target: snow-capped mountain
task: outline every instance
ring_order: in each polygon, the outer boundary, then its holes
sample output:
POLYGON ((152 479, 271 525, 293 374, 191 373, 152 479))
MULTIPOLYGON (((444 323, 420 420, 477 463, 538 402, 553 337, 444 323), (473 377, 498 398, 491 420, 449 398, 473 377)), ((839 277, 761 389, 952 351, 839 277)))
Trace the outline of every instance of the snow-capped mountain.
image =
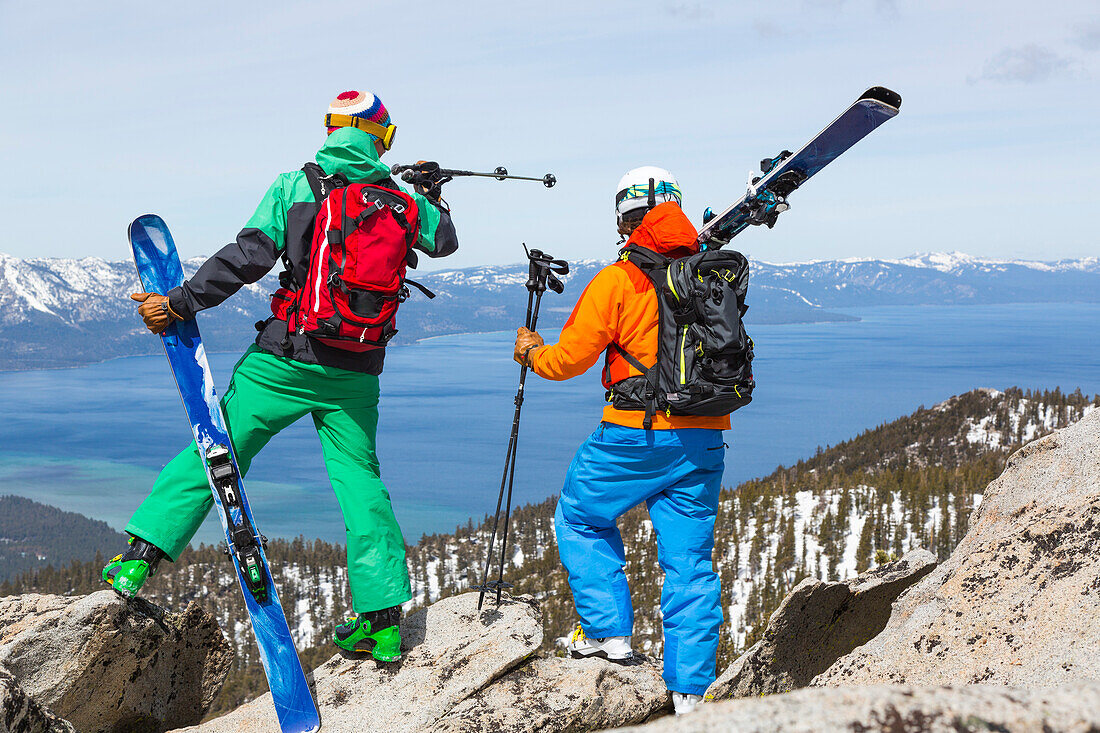
POLYGON ((1039 271, 1060 272, 1076 271, 1100 273, 1100 258, 1094 257, 1078 259, 1067 259, 1049 262, 1026 260, 999 260, 976 257, 959 252, 949 253, 921 253, 897 260, 887 260, 887 262, 915 267, 929 267, 947 273, 973 269, 987 271, 1005 271, 1011 267, 1020 267, 1039 271))
POLYGON ((1052 261, 990 259, 970 255, 962 252, 938 252, 916 253, 904 258, 892 259, 868 258, 846 258, 834 260, 811 260, 802 262, 780 263, 769 263, 775 267, 807 266, 832 263, 845 264, 870 263, 880 263, 920 268, 930 268, 945 273, 960 273, 968 270, 1003 271, 1010 267, 1020 267, 1035 270, 1056 272, 1076 270, 1095 273, 1100 272, 1100 258, 1095 257, 1052 261))
POLYGON ((1019 302, 1100 302, 1100 259, 1094 258, 1048 262, 986 259, 955 252, 917 254, 901 259, 847 259, 779 264, 755 263, 755 281, 797 292, 809 302, 823 308, 861 307, 883 305, 985 304, 1019 302))
MULTIPOLYGON (((753 262, 749 322, 782 323, 849 320, 853 317, 827 309, 887 305, 972 304, 1019 302, 1100 302, 1100 258, 1043 262, 985 259, 958 253, 928 253, 895 260, 851 259, 779 264, 753 262)), ((77 365, 120 356, 156 352, 156 343, 146 337, 128 294, 140 289, 131 263, 97 259, 22 259, 0 254, 0 369, 77 365)), ((516 263, 419 274, 415 278, 441 296, 430 302, 416 294, 402 307, 396 345, 436 334, 505 330, 522 321, 527 265, 516 263)), ((203 336, 212 351, 241 349, 254 337, 253 323, 268 316, 268 296, 277 286, 274 274, 246 287, 222 306, 203 315, 203 336)), ((605 262, 588 260, 573 263, 564 296, 550 296, 544 302, 546 328, 559 326, 587 282, 605 262)), ((196 257, 183 264, 191 274, 203 261, 196 257)))

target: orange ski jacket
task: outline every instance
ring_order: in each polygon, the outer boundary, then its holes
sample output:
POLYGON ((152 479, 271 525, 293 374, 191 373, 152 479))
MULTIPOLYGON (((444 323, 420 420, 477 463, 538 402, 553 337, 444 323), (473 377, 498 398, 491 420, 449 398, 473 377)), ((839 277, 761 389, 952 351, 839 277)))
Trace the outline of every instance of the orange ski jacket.
MULTIPOLYGON (((607 388, 627 377, 641 374, 610 345, 616 343, 646 366, 656 362, 658 327, 658 296, 652 284, 643 272, 631 263, 621 260, 602 269, 585 288, 564 327, 558 342, 531 351, 530 360, 533 371, 543 378, 560 381, 580 375, 592 367, 604 354, 603 385, 607 388)), ((697 231, 675 201, 655 206, 645 217, 627 241, 672 258, 687 256, 696 252, 697 231)), ((729 416, 669 416, 659 412, 653 419, 652 429, 706 428, 723 430, 731 428, 729 416)), ((629 427, 642 428, 644 411, 619 410, 609 404, 604 408, 603 421, 629 427)))

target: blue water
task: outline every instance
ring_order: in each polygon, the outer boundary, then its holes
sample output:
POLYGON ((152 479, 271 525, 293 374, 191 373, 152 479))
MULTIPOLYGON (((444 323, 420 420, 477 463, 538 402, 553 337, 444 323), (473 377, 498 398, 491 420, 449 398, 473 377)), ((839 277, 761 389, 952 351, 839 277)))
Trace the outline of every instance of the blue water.
MULTIPOLYGON (((753 327, 758 386, 753 403, 734 415, 734 429, 727 434, 727 485, 764 474, 880 423, 973 388, 1019 386, 1100 392, 1100 305, 1048 304, 956 307, 898 307, 850 310, 861 322, 753 327)), ((188 424, 163 356, 126 358, 79 369, 0 373, 0 493, 14 493, 101 519, 121 529, 161 468, 190 439, 188 424)), ((408 541, 425 533, 444 532, 494 509, 511 421, 518 368, 511 360, 511 334, 500 333, 436 338, 389 352, 383 378, 379 448, 383 474, 408 541)), ((312 421, 303 420, 277 437, 257 458, 246 482, 256 522, 269 537, 303 535, 342 542, 344 524, 326 478, 312 421)), ((597 367, 587 375, 561 384, 530 378, 521 431, 516 487, 517 504, 542 500, 557 491, 576 447, 597 424, 603 401, 597 367)), ((237 355, 212 355, 212 368, 223 390, 237 355)), ((220 524, 211 516, 196 539, 209 542, 220 539, 220 524)))

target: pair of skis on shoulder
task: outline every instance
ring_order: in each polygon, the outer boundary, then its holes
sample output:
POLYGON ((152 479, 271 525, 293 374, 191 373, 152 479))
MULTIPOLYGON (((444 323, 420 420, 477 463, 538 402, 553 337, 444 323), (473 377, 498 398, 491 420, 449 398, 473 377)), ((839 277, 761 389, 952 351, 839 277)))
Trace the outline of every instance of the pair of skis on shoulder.
POLYGON ((785 150, 778 155, 761 161, 761 174, 750 179, 746 193, 738 200, 717 215, 707 208, 697 240, 703 248, 719 248, 753 224, 773 227, 779 214, 789 208, 788 197, 792 192, 883 123, 897 115, 901 104, 901 95, 884 87, 872 87, 865 92, 837 118, 795 153, 785 150))

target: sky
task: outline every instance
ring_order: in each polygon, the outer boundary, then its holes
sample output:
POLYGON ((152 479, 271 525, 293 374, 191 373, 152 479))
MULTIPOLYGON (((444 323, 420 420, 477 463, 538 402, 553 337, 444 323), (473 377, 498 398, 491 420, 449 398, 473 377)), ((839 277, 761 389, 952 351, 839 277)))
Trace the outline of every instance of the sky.
POLYGON ((430 263, 434 269, 520 261, 522 241, 564 258, 612 258, 617 247, 612 199, 621 174, 641 164, 673 170, 684 192, 684 207, 697 224, 705 206, 722 209, 743 193, 747 178, 761 159, 800 146, 870 86, 886 85, 903 95, 902 111, 800 189, 774 229, 753 228, 736 239, 737 247, 753 257, 775 262, 852 257, 900 257, 916 252, 957 250, 980 256, 1047 260, 1098 255, 1095 218, 1100 209, 1100 4, 1069 0, 1057 3, 826 0, 773 3, 603 0, 599 2, 326 2, 49 3, 0 0, 0 206, 4 207, 0 251, 18 257, 129 257, 126 224, 147 210, 165 216, 183 256, 207 255, 233 239, 277 174, 300 167, 323 141, 322 117, 330 100, 345 89, 370 89, 383 99, 400 131, 386 163, 436 160, 448 167, 557 175, 559 185, 458 179, 444 189, 462 243, 456 256, 430 263))

